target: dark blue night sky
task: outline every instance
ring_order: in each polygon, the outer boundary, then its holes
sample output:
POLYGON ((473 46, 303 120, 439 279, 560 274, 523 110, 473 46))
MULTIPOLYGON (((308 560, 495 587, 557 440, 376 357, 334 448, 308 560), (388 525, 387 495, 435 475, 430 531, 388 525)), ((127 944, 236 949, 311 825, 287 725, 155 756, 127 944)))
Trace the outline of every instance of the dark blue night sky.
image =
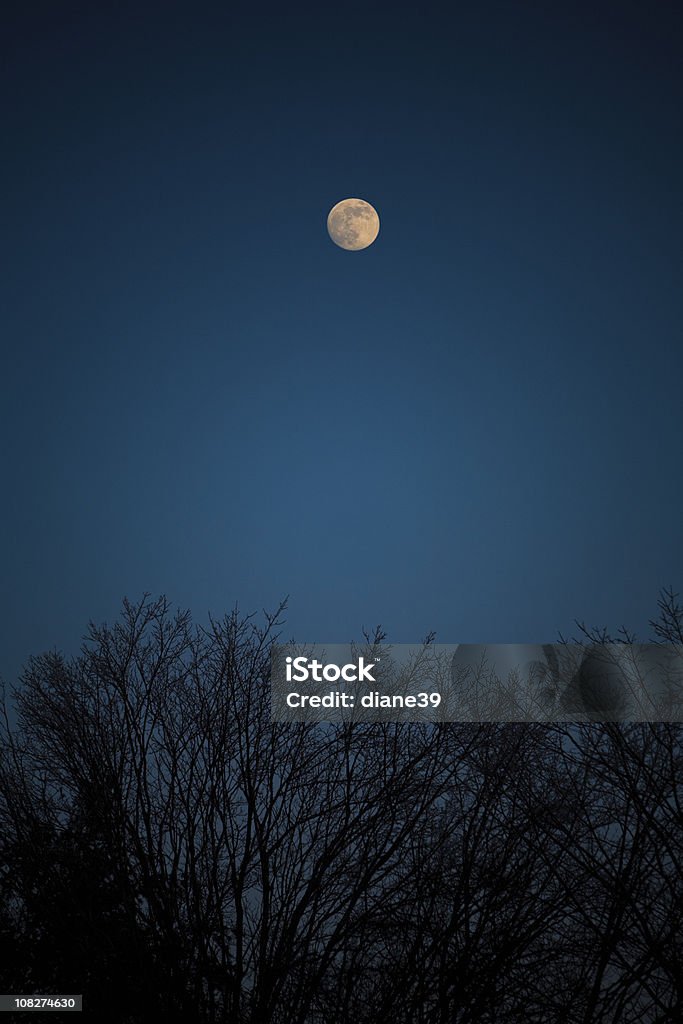
POLYGON ((0 674, 12 679, 27 655, 52 647, 74 651, 89 620, 115 619, 122 598, 164 593, 204 622, 207 612, 271 608, 289 594, 286 634, 313 641, 346 641, 380 621, 395 641, 415 641, 433 628, 442 642, 541 641, 572 630, 575 619, 646 634, 660 588, 683 579, 681 514, 683 450, 681 245, 683 210, 681 16, 673 4, 544 4, 392 5, 73 4, 17 4, 3 31, 2 417, 0 674), (325 227, 328 209, 349 195, 372 202, 382 219, 379 239, 365 252, 346 252, 331 243, 325 227))

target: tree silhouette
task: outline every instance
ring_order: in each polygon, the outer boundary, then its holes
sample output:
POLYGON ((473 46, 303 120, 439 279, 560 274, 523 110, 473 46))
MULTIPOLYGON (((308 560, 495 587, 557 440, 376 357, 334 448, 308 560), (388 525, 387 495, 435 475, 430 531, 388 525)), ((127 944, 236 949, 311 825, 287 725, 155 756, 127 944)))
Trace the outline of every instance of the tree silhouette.
MULTIPOLYGON (((275 723, 269 716, 270 657, 283 609, 258 621, 235 613, 202 627, 161 599, 125 603, 118 623, 90 627, 80 655, 69 660, 53 653, 30 659, 14 696, 18 724, 5 717, 0 754, 0 966, 4 991, 84 991, 85 1006, 104 1021, 173 1020, 253 1024, 511 1022, 650 1022, 679 1020, 683 872, 680 793, 681 733, 679 725, 587 722, 575 725, 444 723, 275 723)), ((657 643, 680 643, 681 613, 674 594, 664 593, 654 630, 657 643)), ((610 638, 589 636, 593 646, 610 638)))

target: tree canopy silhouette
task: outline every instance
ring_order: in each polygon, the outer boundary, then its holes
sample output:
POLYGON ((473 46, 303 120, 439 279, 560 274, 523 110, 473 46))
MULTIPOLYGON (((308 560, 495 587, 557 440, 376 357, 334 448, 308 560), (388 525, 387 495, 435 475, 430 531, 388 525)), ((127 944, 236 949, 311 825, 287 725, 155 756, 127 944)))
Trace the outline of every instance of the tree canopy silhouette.
MULTIPOLYGON (((161 598, 126 602, 115 625, 91 625, 79 657, 68 659, 53 653, 30 658, 15 694, 16 726, 6 713, 0 748, 0 966, 4 991, 84 992, 84 1006, 104 1021, 167 1020, 293 1024, 523 1022, 655 1022, 680 1020, 683 874, 681 726, 667 723, 550 725, 371 723, 272 723, 269 702, 270 656, 284 609, 259 621, 235 613, 201 627, 161 598)), ((666 592, 654 628, 658 642, 681 643, 681 615, 674 593, 666 592)))

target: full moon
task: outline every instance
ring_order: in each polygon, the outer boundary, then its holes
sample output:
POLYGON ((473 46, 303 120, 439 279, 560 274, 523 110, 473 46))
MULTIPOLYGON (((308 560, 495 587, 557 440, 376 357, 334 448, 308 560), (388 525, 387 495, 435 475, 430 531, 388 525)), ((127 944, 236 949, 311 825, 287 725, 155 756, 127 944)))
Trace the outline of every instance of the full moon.
POLYGON ((354 251, 365 249, 375 241, 379 232, 379 217, 372 205, 362 199, 354 198, 349 198, 341 201, 334 206, 328 214, 327 227, 330 237, 335 244, 344 249, 354 251))

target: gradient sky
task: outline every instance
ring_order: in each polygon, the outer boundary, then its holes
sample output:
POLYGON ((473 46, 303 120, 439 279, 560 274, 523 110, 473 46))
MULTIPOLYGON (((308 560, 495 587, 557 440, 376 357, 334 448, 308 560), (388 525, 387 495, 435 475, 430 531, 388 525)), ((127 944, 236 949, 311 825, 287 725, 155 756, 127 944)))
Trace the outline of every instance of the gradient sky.
POLYGON ((11 679, 27 655, 52 647, 75 651, 89 619, 115 619, 122 598, 162 593, 197 616, 272 607, 289 594, 287 634, 311 641, 346 641, 380 621, 394 641, 415 641, 433 628, 441 642, 541 642, 571 631, 575 619, 646 633, 661 586, 682 584, 683 368, 681 270, 683 152, 680 8, 675 5, 504 3, 393 5, 73 4, 18 3, 3 28, 3 219, 0 526, 0 674, 11 679), (327 211, 347 195, 369 200, 381 216, 381 234, 371 249, 353 254, 335 247, 326 234, 327 211))

